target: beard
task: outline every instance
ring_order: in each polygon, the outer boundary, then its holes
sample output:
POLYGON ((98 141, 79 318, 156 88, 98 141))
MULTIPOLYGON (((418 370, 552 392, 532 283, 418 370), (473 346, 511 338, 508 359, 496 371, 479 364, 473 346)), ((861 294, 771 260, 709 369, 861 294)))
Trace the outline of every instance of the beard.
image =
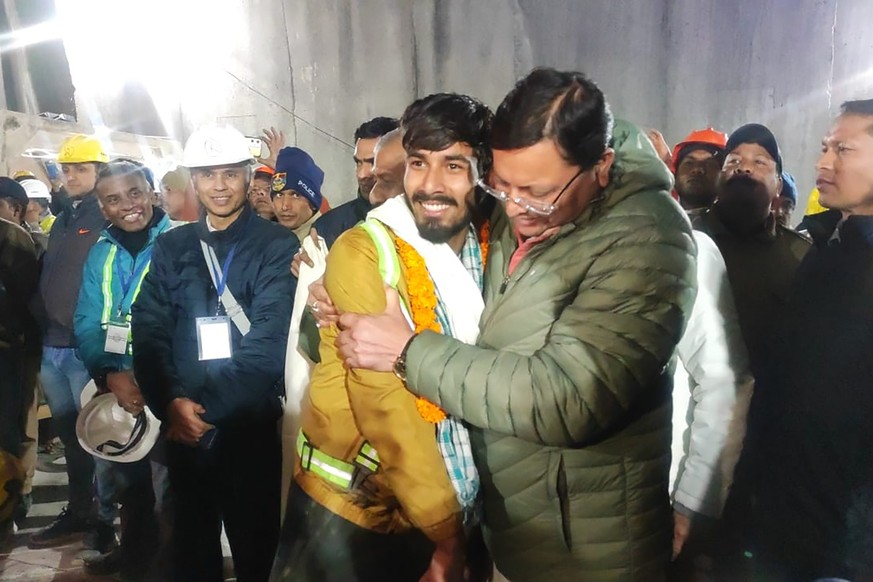
POLYGON ((684 207, 689 208, 694 208, 711 207, 716 197, 716 188, 712 181, 702 177, 695 177, 690 179, 685 179, 676 182, 675 188, 678 196, 684 207))
POLYGON ((713 209, 724 224, 733 230, 740 232, 750 232, 761 229, 767 221, 771 211, 771 197, 765 185, 752 177, 744 174, 735 175, 719 184, 717 200, 713 209))
POLYGON ((420 217, 415 214, 414 203, 435 202, 455 207, 459 207, 456 201, 449 197, 440 195, 430 196, 419 192, 413 195, 410 201, 416 226, 421 237, 430 242, 437 244, 446 243, 454 236, 468 227, 472 219, 472 209, 466 204, 464 211, 457 219, 450 222, 443 222, 440 218, 420 217))

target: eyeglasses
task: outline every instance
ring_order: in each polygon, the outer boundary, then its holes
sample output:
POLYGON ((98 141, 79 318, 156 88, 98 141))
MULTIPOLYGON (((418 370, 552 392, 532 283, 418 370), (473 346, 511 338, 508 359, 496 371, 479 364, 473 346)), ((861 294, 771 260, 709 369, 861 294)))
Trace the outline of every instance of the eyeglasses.
POLYGON ((502 191, 492 188, 481 179, 476 183, 488 194, 504 203, 511 201, 526 212, 542 216, 550 216, 557 208, 557 203, 573 182, 584 173, 585 169, 580 169, 566 184, 552 202, 544 202, 521 197, 513 197, 502 191))

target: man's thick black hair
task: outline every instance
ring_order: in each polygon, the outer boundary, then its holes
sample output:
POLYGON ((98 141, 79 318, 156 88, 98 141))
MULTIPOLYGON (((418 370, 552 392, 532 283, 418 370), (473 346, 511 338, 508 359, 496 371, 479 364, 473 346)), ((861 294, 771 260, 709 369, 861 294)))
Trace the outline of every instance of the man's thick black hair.
POLYGON ((451 93, 438 93, 420 99, 409 105, 403 114, 400 124, 403 132, 402 144, 407 153, 415 150, 440 151, 458 142, 471 146, 478 161, 478 173, 483 176, 491 167, 491 149, 488 143, 493 116, 489 108, 479 101, 469 96, 451 93))
POLYGON ((141 176, 150 187, 154 191, 154 185, 152 172, 143 164, 134 160, 126 159, 116 159, 104 164, 102 168, 98 171, 95 187, 102 180, 111 177, 127 176, 137 174, 141 176))
POLYGON ((354 137, 355 143, 360 139, 373 139, 378 138, 400 126, 397 119, 386 117, 376 117, 363 123, 355 130, 354 137))
MULTIPOLYGON (((867 99, 863 100, 845 101, 841 106, 841 115, 860 115, 873 117, 873 99, 867 99)), ((873 124, 867 130, 873 135, 873 124)))
POLYGON ((497 150, 509 150, 529 147, 545 139, 552 139, 568 162, 583 169, 589 169, 595 165, 609 145, 612 138, 613 117, 604 95, 598 86, 582 73, 560 71, 550 68, 537 68, 520 80, 499 106, 495 115, 491 135, 491 147, 497 150))

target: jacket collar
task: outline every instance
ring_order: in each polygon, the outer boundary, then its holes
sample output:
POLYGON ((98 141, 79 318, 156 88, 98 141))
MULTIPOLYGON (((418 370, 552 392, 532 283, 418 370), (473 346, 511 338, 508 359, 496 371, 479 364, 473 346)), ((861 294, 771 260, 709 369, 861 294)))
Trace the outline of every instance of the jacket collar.
MULTIPOLYGON (((159 217, 157 221, 153 221, 152 225, 148 227, 149 231, 147 246, 153 245, 157 236, 168 230, 171 226, 171 221, 168 215, 160 208, 155 208, 155 214, 159 217)), ((116 236, 114 236, 111 230, 112 226, 110 222, 104 229, 99 240, 105 240, 118 247, 123 248, 116 236)))
POLYGON ((241 213, 235 221, 226 229, 222 231, 210 231, 206 223, 207 213, 203 212, 196 225, 197 234, 200 239, 210 244, 214 244, 218 242, 224 242, 236 240, 244 231, 246 226, 255 216, 249 204, 246 202, 241 213))
POLYGON ((717 213, 711 209, 693 219, 695 224, 699 221, 707 226, 706 233, 715 238, 721 236, 726 236, 757 240, 763 242, 772 242, 777 236, 778 226, 772 212, 759 230, 747 233, 737 232, 729 228, 719 217, 717 213))
POLYGON ((807 232, 812 239, 816 246, 823 246, 827 244, 842 219, 842 213, 838 210, 828 210, 828 211, 806 217, 805 222, 807 226, 807 232))

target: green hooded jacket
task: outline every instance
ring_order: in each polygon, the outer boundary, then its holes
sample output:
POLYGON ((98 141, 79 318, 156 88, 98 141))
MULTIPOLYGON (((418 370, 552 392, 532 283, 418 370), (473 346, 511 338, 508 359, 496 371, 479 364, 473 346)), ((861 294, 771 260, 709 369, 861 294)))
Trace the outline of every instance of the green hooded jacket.
POLYGON ((668 493, 671 435, 671 360, 695 298, 695 247, 688 218, 669 194, 673 179, 645 136, 630 123, 616 121, 613 144, 616 155, 609 184, 599 201, 592 203, 577 220, 561 227, 557 235, 533 248, 507 278, 509 260, 519 243, 501 207, 493 217, 481 333, 476 347, 432 332, 421 333, 407 351, 409 389, 441 405, 448 413, 467 421, 482 483, 485 536, 499 570, 513 582, 538 580, 647 581, 662 579, 671 554, 672 516, 668 493))

